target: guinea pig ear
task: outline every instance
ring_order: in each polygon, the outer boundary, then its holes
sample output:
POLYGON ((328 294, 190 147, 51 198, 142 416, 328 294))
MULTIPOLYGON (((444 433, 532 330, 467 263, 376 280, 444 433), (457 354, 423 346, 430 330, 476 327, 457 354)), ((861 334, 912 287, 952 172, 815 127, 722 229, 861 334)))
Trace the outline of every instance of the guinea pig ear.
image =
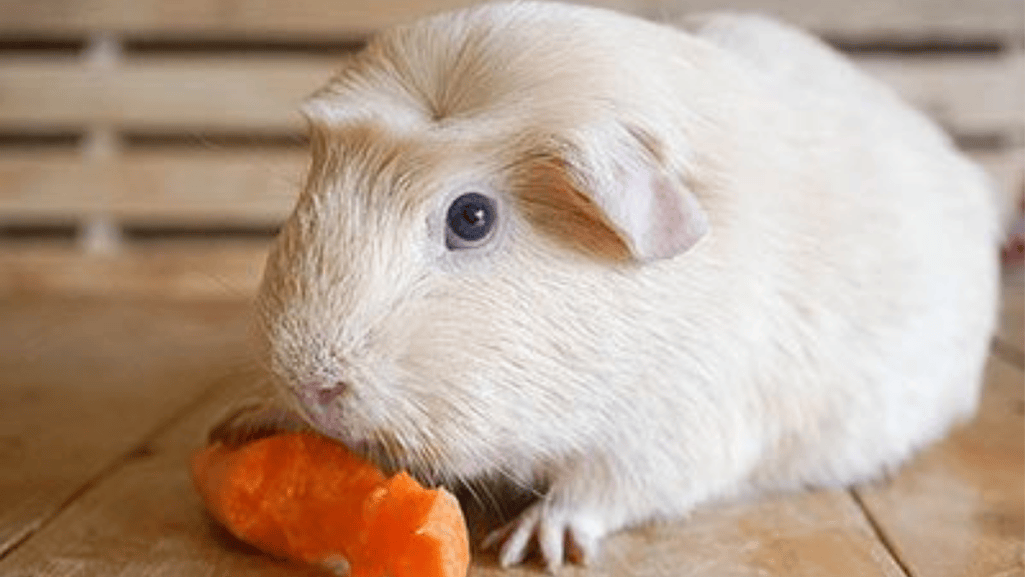
POLYGON ((690 250, 709 230, 708 216, 695 195, 688 187, 681 176, 672 174, 665 159, 669 154, 656 136, 650 132, 616 122, 597 127, 580 141, 591 145, 564 147, 562 156, 570 179, 579 193, 588 199, 600 215, 600 220, 615 232, 635 261, 646 262, 671 258, 690 250))
POLYGON ((587 192, 591 199, 601 210, 607 220, 624 241, 635 259, 642 262, 671 258, 688 251, 710 230, 707 215, 694 194, 686 186, 664 174, 661 168, 643 161, 633 166, 621 167, 619 178, 604 186, 595 186, 587 192))
POLYGON ((524 214, 538 232, 566 247, 602 260, 647 262, 673 257, 686 251, 705 235, 709 228, 706 214, 693 193, 681 184, 676 184, 653 163, 641 162, 628 167, 605 165, 603 171, 582 161, 579 155, 550 155, 545 154, 525 165, 526 171, 521 174, 519 201, 524 214), (573 156, 577 162, 566 161, 567 156, 573 156))

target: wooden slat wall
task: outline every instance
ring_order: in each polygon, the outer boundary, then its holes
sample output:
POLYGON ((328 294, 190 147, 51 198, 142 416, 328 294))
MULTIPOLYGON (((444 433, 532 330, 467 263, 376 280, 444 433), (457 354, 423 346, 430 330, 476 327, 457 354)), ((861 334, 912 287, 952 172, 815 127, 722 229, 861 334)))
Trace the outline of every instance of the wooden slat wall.
MULTIPOLYGON (((270 233, 287 214, 305 164, 301 121, 295 111, 300 101, 330 75, 340 55, 375 29, 428 12, 467 4, 465 0, 390 0, 371 3, 341 0, 182 0, 177 2, 116 0, 0 0, 0 153, 0 296, 41 292, 236 297, 252 292, 270 233)), ((767 11, 813 29, 849 52, 862 65, 933 116, 1007 188, 1022 187, 1025 80, 1021 0, 983 0, 969 4, 947 0, 861 0, 855 10, 845 3, 813 0, 602 0, 595 3, 658 18, 672 18, 687 9, 734 8, 767 11)))
MULTIPOLYGON (((115 66, 95 67, 80 59, 0 58, 0 77, 3 83, 0 124, 28 130, 44 130, 56 126, 81 127, 103 122, 138 129, 225 129, 298 130, 303 127, 295 109, 303 97, 325 81, 336 68, 337 59, 271 56, 215 57, 125 57, 115 66)), ((908 99, 931 112, 956 132, 1001 131, 1025 126, 1022 116, 1025 61, 1021 52, 994 52, 973 57, 954 55, 926 58, 900 58, 892 55, 854 57, 867 71, 894 86, 908 99)))
MULTIPOLYGON (((177 33, 184 31, 215 34, 237 33, 337 35, 341 32, 360 34, 423 14, 472 4, 474 0, 376 0, 369 2, 350 0, 298 0, 271 2, 260 0, 81 0, 0 0, 0 13, 5 14, 0 30, 71 34, 88 33, 98 30, 112 30, 146 34, 177 33)), ((911 32, 933 35, 1022 35, 1022 6, 1019 0, 861 0, 856 4, 809 0, 579 0, 578 2, 615 8, 653 17, 672 16, 688 11, 730 8, 761 11, 780 15, 803 26, 830 33, 837 32, 865 35, 899 36, 911 32)))
POLYGON ((107 213, 120 220, 164 226, 187 224, 272 226, 281 220, 291 206, 306 160, 302 150, 228 151, 198 147, 193 149, 126 153, 112 161, 94 161, 71 154, 18 153, 0 159, 0 212, 4 217, 22 222, 63 222, 96 212, 107 213))

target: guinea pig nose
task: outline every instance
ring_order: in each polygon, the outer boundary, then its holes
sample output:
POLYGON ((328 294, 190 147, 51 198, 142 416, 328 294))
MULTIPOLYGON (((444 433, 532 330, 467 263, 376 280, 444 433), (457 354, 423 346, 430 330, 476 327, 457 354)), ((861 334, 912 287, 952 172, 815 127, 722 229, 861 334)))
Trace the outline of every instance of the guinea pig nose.
POLYGON ((301 389, 301 396, 303 400, 311 405, 319 407, 325 407, 344 394, 348 387, 346 383, 339 381, 332 383, 316 382, 304 383, 301 389))

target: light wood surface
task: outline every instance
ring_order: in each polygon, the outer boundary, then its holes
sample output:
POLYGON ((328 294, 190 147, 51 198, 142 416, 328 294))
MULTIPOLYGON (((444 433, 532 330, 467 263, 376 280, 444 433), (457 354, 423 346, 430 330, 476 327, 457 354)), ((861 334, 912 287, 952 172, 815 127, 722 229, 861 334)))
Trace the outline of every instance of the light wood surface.
POLYGON ((927 450, 891 482, 858 490, 872 514, 913 576, 948 575, 962 577, 987 577, 1011 575, 1013 570, 1022 571, 1025 529, 1023 494, 1025 460, 1022 425, 1025 402, 1022 370, 995 358, 988 368, 986 388, 978 417, 968 426, 955 431, 946 441, 927 450))
MULTIPOLYGON (((296 107, 336 69, 343 53, 383 26, 471 3, 467 0, 175 0, 0 0, 0 295, 25 293, 139 295, 148 291, 172 297, 219 298, 218 284, 252 293, 263 260, 259 250, 220 243, 234 234, 273 230, 288 213, 306 163, 300 146, 291 146, 290 139, 302 140, 303 122, 296 107), (124 231, 165 228, 212 233, 209 249, 197 242, 166 243, 157 250, 124 231), (75 227, 76 241, 52 244, 45 233, 52 225, 75 227)), ((806 27, 845 48, 859 64, 937 120, 990 169, 1002 190, 1019 191, 1024 181, 1025 35, 1021 0, 864 0, 855 4, 814 0, 594 0, 587 2, 667 21, 689 12, 713 9, 759 10, 806 27)))
MULTIPOLYGON (((66 154, 0 156, 0 224, 27 222, 82 223, 95 215, 110 216, 121 222, 144 225, 214 228, 224 225, 272 229, 290 212, 307 159, 302 151, 192 153, 133 154, 122 161, 92 164, 66 154)), ((120 241, 106 251, 87 251, 77 242, 32 241, 0 243, 0 295, 156 296, 179 299, 243 298, 252 295, 259 282, 270 238, 233 239, 230 234, 221 239, 169 240, 141 243, 120 241)), ((1021 148, 974 153, 1002 188, 1013 189, 1025 181, 1025 154, 1021 148)), ((1013 278, 1004 300, 1011 313, 1001 320, 1000 335, 1022 348, 1022 282, 1013 278)))
MULTIPOLYGON (((115 65, 98 69, 79 59, 25 58, 0 58, 0 123, 29 129, 102 123, 139 129, 223 129, 302 130, 303 122, 297 111, 303 99, 328 80, 338 68, 340 57, 280 56, 249 56, 229 58, 218 56, 197 57, 129 58, 115 65)), ((1025 124, 1021 111, 1025 106, 1025 55, 1017 51, 969 58, 955 56, 903 59, 892 56, 859 56, 855 60, 869 72, 895 88, 908 101, 931 114, 954 134, 1006 133, 1019 135, 1025 124)))
MULTIPOLYGON (((136 225, 231 226, 275 227, 288 215, 300 189, 307 163, 307 153, 301 149, 239 151, 198 148, 194 149, 134 153, 110 160, 92 161, 73 152, 21 152, 0 156, 0 225, 15 223, 75 223, 97 214, 107 215, 123 223, 136 225)), ((970 153, 991 175, 1002 190, 1013 191, 1025 182, 1025 150, 1016 147, 970 153)))
POLYGON ((1005 272, 1003 280, 1002 303, 1002 309, 997 330, 997 338, 1002 352, 1007 356, 1008 360, 1022 367, 1025 354, 1025 267, 1017 267, 1005 272))
MULTIPOLYGON (((213 365, 219 369, 197 374, 186 382, 205 394, 188 412, 172 413, 165 429, 156 428, 157 423, 150 423, 150 435, 129 438, 105 460, 118 459, 118 467, 101 482, 65 505, 47 526, 0 561, 0 575, 14 575, 104 577, 114 575, 198 575, 211 576, 248 575, 259 577, 316 574, 298 567, 283 564, 237 544, 207 518, 188 475, 188 456, 201 443, 207 428, 234 401, 245 398, 253 384, 253 374, 244 366, 228 364, 213 365)), ((146 391, 157 401, 163 396, 157 391, 173 383, 155 382, 146 391)), ((230 331, 234 353, 241 351, 237 331, 230 331)))
POLYGON ((111 253, 84 251, 74 246, 51 246, 34 243, 11 246, 0 252, 0 295, 17 298, 43 295, 82 296, 117 298, 161 298, 177 300, 235 300, 249 298, 254 294, 262 273, 268 240, 214 242, 199 240, 193 242, 173 241, 115 247, 111 253))
MULTIPOLYGON (((159 300, 69 300, 38 298, 0 302, 0 447, 0 575, 78 576, 137 575, 313 575, 303 568, 278 562, 231 540, 205 516, 185 469, 188 456, 201 445, 205 429, 235 401, 246 397, 263 382, 247 343, 248 309, 245 303, 170 302, 159 300)), ((943 441, 925 450, 891 479, 845 491, 808 492, 767 497, 749 502, 707 505, 682 521, 621 532, 607 540, 601 562, 593 568, 568 567, 569 576, 805 576, 982 577, 1023 575, 1023 369, 995 356, 988 369, 986 392, 977 417, 943 441)), ((531 564, 508 571, 497 570, 492 554, 476 554, 471 574, 476 577, 539 575, 539 566, 531 564)))
MULTIPOLYGON (((93 482, 120 466, 120 461, 174 417, 188 408, 223 376, 242 372, 245 348, 238 345, 245 336, 248 311, 242 303, 178 306, 159 302, 121 304, 111 301, 79 301, 41 300, 18 302, 0 300, 0 555, 60 511, 63 504, 88 490, 93 482)), ((0 569, 0 576, 11 572, 0 569)))
MULTIPOLYGON (((270 2, 263 0, 179 0, 173 3, 154 0, 1 0, 0 30, 81 33, 97 30, 110 30, 152 33, 167 32, 217 33, 247 31, 259 31, 266 34, 287 34, 304 33, 337 34, 340 30, 360 33, 429 13, 470 4, 470 0, 377 0, 373 2, 349 2, 329 0, 294 0, 290 2, 270 2)), ((622 9, 649 16, 673 15, 685 11, 720 9, 756 10, 785 16, 805 26, 828 32, 851 34, 903 35, 910 31, 930 35, 1002 34, 1020 35, 1022 26, 1020 0, 977 0, 968 8, 959 0, 863 0, 854 6, 847 3, 805 0, 592 0, 586 3, 622 9)))
POLYGON ((1025 52, 1009 52, 988 57, 970 58, 960 57, 934 58, 861 57, 854 60, 870 74, 894 88, 901 97, 927 113, 954 135, 1005 134, 1020 145, 1025 120, 1025 52))
POLYGON ((336 68, 338 59, 300 57, 198 58, 132 59, 104 69, 97 69, 78 59, 20 58, 0 61, 0 85, 3 89, 0 123, 30 128, 51 125, 84 125, 95 121, 140 128, 261 128, 293 130, 303 127, 297 110, 303 99, 328 79, 336 68))
POLYGON ((0 158, 0 222, 72 222, 94 213, 106 214, 128 224, 251 225, 274 226, 281 222, 291 209, 299 190, 307 163, 307 154, 304 150, 237 151, 198 148, 127 154, 117 159, 94 162, 72 153, 32 153, 10 154, 0 158))
MULTIPOLYGON (((605 540, 601 559, 592 567, 568 567, 562 574, 581 577, 706 577, 711 576, 750 577, 793 577, 902 576, 899 566, 873 532, 862 511, 847 492, 834 491, 772 497, 750 503, 708 506, 682 521, 621 532, 605 540)), ((531 564, 507 570, 497 567, 492 556, 477 557, 470 577, 524 577, 540 575, 539 566, 531 564)))

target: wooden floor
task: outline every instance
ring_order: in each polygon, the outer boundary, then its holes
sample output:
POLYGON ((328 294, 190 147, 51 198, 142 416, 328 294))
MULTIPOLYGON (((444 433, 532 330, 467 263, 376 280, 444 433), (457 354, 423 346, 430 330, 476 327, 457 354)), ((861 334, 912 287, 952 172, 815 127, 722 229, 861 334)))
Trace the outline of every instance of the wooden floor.
MULTIPOLYGON (((186 472, 187 456, 200 445, 207 425, 233 400, 245 395, 260 374, 247 349, 248 309, 242 302, 190 303, 148 300, 120 301, 41 299, 0 302, 0 576, 235 575, 307 575, 309 570, 275 561, 233 542, 206 518, 186 472)), ((607 540, 600 566, 565 570, 567 575, 838 576, 1023 576, 1023 412, 1023 291, 1021 270, 1005 278, 1006 306, 988 370, 985 394, 980 415, 941 444, 922 453, 893 479, 847 491, 815 492, 764 499, 757 502, 704 508, 680 523, 623 532, 607 540)), ((493 555, 476 553, 472 576, 499 575, 493 555)), ((530 565, 504 575, 538 574, 539 567, 530 565)))

